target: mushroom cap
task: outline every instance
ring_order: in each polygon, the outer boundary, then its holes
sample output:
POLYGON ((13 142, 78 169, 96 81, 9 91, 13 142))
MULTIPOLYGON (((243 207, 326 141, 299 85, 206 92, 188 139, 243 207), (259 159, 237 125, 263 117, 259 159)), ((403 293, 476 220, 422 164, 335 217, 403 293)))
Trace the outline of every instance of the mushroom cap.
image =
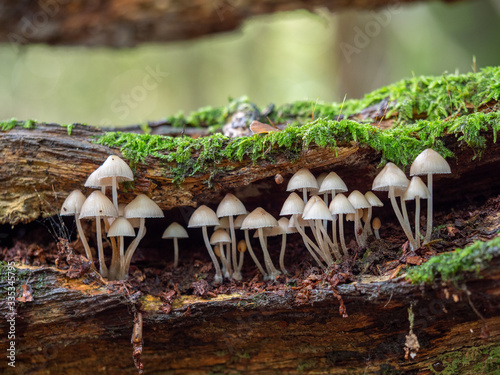
POLYGON ((73 190, 67 197, 63 203, 61 207, 60 215, 62 216, 75 215, 79 214, 82 206, 86 199, 85 195, 79 190, 73 190))
POLYGON ((116 177, 118 182, 129 181, 133 181, 134 177, 132 171, 126 162, 125 162, 119 157, 115 155, 110 155, 102 165, 96 170, 97 174, 96 178, 99 180, 106 178, 116 177))
POLYGON ((290 180, 287 186, 287 191, 300 190, 305 188, 309 190, 314 190, 319 188, 317 181, 313 174, 306 168, 302 168, 293 175, 290 180))
POLYGON ((219 204, 217 208, 216 213, 219 218, 223 217, 241 215, 239 214, 244 214, 247 212, 243 203, 234 195, 228 192, 219 204))
POLYGON ((80 210, 80 219, 90 217, 117 217, 118 213, 112 202, 100 191, 96 190, 90 194, 83 204, 80 210))
POLYGON ((372 190, 377 191, 389 191, 391 186, 397 189, 406 189, 409 184, 409 181, 403 171, 397 167, 394 163, 389 162, 376 177, 373 182, 372 186, 372 190))
POLYGON ((329 209, 332 214, 349 214, 349 213, 353 214, 355 213, 355 209, 351 203, 348 199, 344 194, 341 193, 336 195, 334 199, 330 202, 329 209))
POLYGON ((119 217, 114 220, 112 224, 109 228, 107 235, 108 237, 127 236, 135 236, 135 232, 133 227, 129 221, 125 218, 123 217, 119 217))
POLYGON ((175 238, 187 238, 189 237, 187 232, 184 227, 179 224, 176 222, 172 222, 165 230, 163 233, 162 238, 166 239, 175 238))
POLYGON ((277 226, 278 224, 277 220, 270 214, 266 212, 263 208, 259 207, 253 211, 243 220, 242 225, 240 229, 244 230, 245 229, 254 229, 272 227, 277 226))
POLYGON ((343 180, 339 177, 337 173, 333 172, 330 172, 323 181, 319 189, 319 193, 343 192, 347 192, 348 190, 346 185, 343 180))
POLYGON ((288 218, 284 217, 283 217, 278 220, 278 226, 272 228, 270 236, 275 236, 284 234, 288 234, 297 233, 297 229, 294 227, 289 227, 289 222, 288 218))
MULTIPOLYGON (((318 195, 312 195, 308 201, 306 205, 305 203, 304 209, 302 215, 302 216, 304 219, 308 212, 314 204, 320 200, 322 201, 322 197, 321 199, 318 195)), ((306 220, 308 220, 307 218, 306 220)))
POLYGON ((219 220, 215 212, 211 209, 205 205, 202 205, 195 210, 191 216, 188 223, 188 228, 197 228, 205 226, 215 226, 220 224, 219 220))
POLYGON ((327 220, 332 221, 333 219, 332 213, 329 211, 328 207, 324 201, 320 199, 315 202, 307 211, 308 212, 304 211, 303 218, 305 220, 327 220))
POLYGON ((227 216, 223 216, 225 217, 219 217, 219 225, 215 226, 214 229, 214 230, 223 229, 228 229, 230 228, 229 223, 229 217, 227 216))
MULTIPOLYGON (((138 218, 128 218, 129 223, 134 227, 132 228, 139 228, 140 226, 140 219, 138 218)), ((118 216, 124 216, 124 211, 127 204, 123 203, 119 203, 118 206, 118 216)))
POLYGON ((164 216, 163 212, 157 204, 144 194, 140 194, 130 202, 124 209, 124 217, 129 218, 163 218, 164 216))
POLYGON ((384 205, 380 199, 371 191, 369 191, 365 193, 365 197, 372 207, 383 207, 384 205))
POLYGON ((380 218, 376 217, 372 220, 372 226, 374 230, 379 230, 381 226, 381 222, 380 218))
POLYGON ((100 188, 103 186, 112 186, 112 179, 111 177, 103 178, 100 177, 100 170, 98 170, 102 167, 99 167, 91 173, 87 179, 84 185, 85 187, 96 188, 100 188))
POLYGON ((417 175, 438 174, 448 174, 452 172, 449 165, 443 157, 438 153, 432 149, 426 149, 417 156, 411 166, 410 171, 411 176, 417 175))
POLYGON ((297 214, 302 214, 304 210, 305 204, 303 200, 297 194, 293 192, 288 197, 285 201, 280 212, 280 216, 292 215, 297 214))
POLYGON ((369 202, 361 192, 357 190, 355 190, 351 192, 351 193, 348 197, 348 199, 352 205, 355 209, 359 209, 368 208, 372 206, 369 202))
POLYGON ((234 219, 234 225, 235 229, 240 229, 241 225, 243 221, 246 217, 248 213, 247 211, 247 213, 239 215, 234 219))
POLYGON ((321 186, 322 182, 323 182, 327 175, 327 173, 325 172, 323 172, 316 178, 318 186, 321 186))
POLYGON ((246 241, 244 240, 240 240, 237 245, 237 250, 240 252, 245 252, 247 249, 246 241))
POLYGON ((431 194, 427 187, 423 182, 419 176, 413 176, 407 189, 403 196, 403 200, 414 200, 417 196, 421 199, 428 199, 431 194))
POLYGON ((223 229, 219 229, 215 231, 214 232, 210 238, 210 244, 214 245, 217 244, 226 244, 231 242, 231 239, 228 233, 223 229))

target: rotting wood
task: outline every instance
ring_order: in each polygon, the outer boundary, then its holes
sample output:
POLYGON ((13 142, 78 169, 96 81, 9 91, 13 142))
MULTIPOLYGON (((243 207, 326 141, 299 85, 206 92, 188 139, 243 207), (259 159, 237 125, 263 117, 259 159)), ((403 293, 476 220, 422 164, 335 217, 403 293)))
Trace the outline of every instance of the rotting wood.
MULTIPOLYGON (((315 373, 345 373, 349 371, 374 373, 385 370, 425 373, 445 353, 473 347, 500 343, 500 307, 497 300, 500 290, 500 259, 496 258, 480 275, 470 275, 456 287, 450 284, 437 284, 425 287, 410 284, 401 278, 393 280, 373 277, 354 283, 336 286, 346 306, 348 317, 342 318, 339 312, 339 300, 328 286, 311 289, 304 300, 293 287, 285 287, 279 292, 266 292, 250 295, 220 295, 213 299, 185 296, 174 301, 172 312, 167 315, 158 309, 162 303, 158 297, 130 295, 119 284, 103 285, 95 281, 88 274, 82 279, 68 280, 61 271, 51 268, 23 267, 19 269, 17 283, 29 284, 33 291, 33 300, 25 303, 17 302, 16 332, 18 349, 15 370, 4 373, 29 374, 82 374, 104 372, 108 374, 137 374, 133 363, 131 339, 135 312, 141 310, 144 324, 142 361, 146 373, 174 372, 178 374, 229 373, 241 372, 266 374, 272 372, 291 374, 313 369, 315 373), (413 360, 404 360, 404 340, 409 331, 408 310, 411 304, 415 317, 413 329, 421 348, 413 360), (469 290, 475 310, 479 310, 486 321, 482 322, 469 303, 463 288, 469 290), (490 333, 486 338, 483 322, 490 333)), ((8 311, 4 302, 0 307, 0 313, 3 317, 8 311)), ((0 326, 5 334, 6 323, 3 319, 0 326)), ((7 285, 4 279, 0 284, 2 292, 7 285)), ((1 341, 0 348, 4 349, 5 341, 1 341)))

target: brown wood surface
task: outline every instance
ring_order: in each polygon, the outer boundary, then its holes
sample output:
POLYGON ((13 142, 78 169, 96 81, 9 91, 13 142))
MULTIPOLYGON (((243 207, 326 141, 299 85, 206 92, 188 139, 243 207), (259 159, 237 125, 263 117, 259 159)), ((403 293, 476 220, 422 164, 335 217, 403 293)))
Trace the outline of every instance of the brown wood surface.
MULTIPOLYGON (((104 285, 94 281, 87 275, 82 279, 68 280, 61 271, 50 268, 22 268, 18 274, 18 283, 29 284, 33 291, 31 302, 17 302, 16 332, 17 336, 17 368, 5 374, 87 374, 91 373, 128 374, 137 373, 132 360, 131 336, 135 311, 142 311, 144 321, 142 362, 146 374, 173 373, 177 374, 234 373, 283 374, 308 373, 374 373, 392 370, 407 373, 429 373, 428 367, 439 362, 440 355, 466 348, 500 342, 500 260, 496 258, 481 276, 471 275, 457 287, 447 284, 422 287, 400 280, 374 279, 338 286, 337 290, 345 304, 347 316, 343 318, 339 312, 339 300, 328 284, 319 284, 307 292, 284 286, 280 292, 263 292, 251 295, 221 295, 212 299, 203 299, 191 296, 175 301, 170 315, 159 310, 161 303, 158 297, 130 295, 118 285, 104 285), (415 359, 405 359, 404 344, 409 331, 408 309, 411 304, 415 315, 413 331, 418 339, 420 348, 415 359), (490 334, 484 335, 483 322, 473 310, 464 289, 471 293, 471 303, 482 315, 490 334)), ((4 338, 6 330, 6 322, 2 319, 0 326, 4 338)), ((0 307, 1 316, 8 313, 4 302, 0 307)), ((0 286, 4 291, 7 283, 1 280, 0 286)), ((0 348, 5 353, 5 343, 3 339, 0 348)))
MULTIPOLYGON (((233 30, 239 27, 245 19, 253 16, 289 10, 302 9, 310 11, 321 8, 337 11, 349 8, 364 10, 377 8, 393 4, 394 0, 359 0, 355 1, 339 0, 288 1, 284 0, 197 0, 193 1, 173 0, 120 0, 98 1, 66 1, 62 0, 32 1, 0 0, 0 42, 25 44, 40 43, 59 45, 75 45, 128 47, 147 42, 164 42, 191 39, 211 34, 233 30)), ((401 0, 396 3, 410 3, 416 0, 401 0)))

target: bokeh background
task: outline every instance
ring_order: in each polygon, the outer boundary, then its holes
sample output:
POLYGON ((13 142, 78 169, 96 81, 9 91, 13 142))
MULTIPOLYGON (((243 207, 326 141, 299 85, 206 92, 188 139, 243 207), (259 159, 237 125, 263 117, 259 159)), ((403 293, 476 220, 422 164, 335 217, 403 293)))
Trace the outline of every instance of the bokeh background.
POLYGON ((474 68, 474 57, 478 68, 498 64, 500 60, 500 0, 480 0, 446 4, 435 2, 390 7, 377 12, 347 11, 333 14, 321 8, 312 14, 302 10, 253 18, 245 22, 242 28, 236 32, 215 35, 194 41, 144 45, 131 49, 31 46, 22 48, 7 44, 0 45, 0 119, 18 118, 63 123, 81 122, 94 125, 119 126, 155 121, 180 112, 187 113, 203 106, 224 106, 229 99, 246 95, 256 105, 280 104, 305 99, 325 101, 340 101, 344 98, 358 98, 378 87, 415 75, 439 75, 446 72, 471 72, 474 68))

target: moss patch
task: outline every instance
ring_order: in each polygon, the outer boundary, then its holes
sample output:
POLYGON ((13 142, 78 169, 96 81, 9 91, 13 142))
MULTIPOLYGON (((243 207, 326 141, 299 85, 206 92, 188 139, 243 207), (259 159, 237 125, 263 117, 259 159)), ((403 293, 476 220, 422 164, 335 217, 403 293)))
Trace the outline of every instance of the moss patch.
POLYGON ((464 374, 462 375, 489 374, 498 374, 500 371, 500 346, 496 344, 467 348, 447 353, 439 357, 439 361, 430 366, 430 370, 435 374, 447 375, 464 374))
POLYGON ((494 257, 500 255, 500 237, 498 237, 488 242, 477 242, 463 249, 458 249, 452 252, 440 254, 433 257, 425 263, 419 266, 408 269, 406 278, 415 284, 422 283, 433 283, 435 279, 440 279, 444 281, 452 280, 457 281, 464 277, 464 273, 473 272, 477 274, 483 269, 488 268, 488 262, 494 257))

